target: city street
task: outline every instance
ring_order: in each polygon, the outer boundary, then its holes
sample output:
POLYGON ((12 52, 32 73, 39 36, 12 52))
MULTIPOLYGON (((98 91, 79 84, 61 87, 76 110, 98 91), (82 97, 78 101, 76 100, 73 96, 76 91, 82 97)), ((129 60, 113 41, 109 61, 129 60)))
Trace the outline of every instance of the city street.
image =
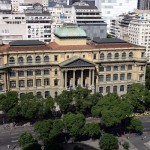
POLYGON ((20 150, 20 148, 18 148, 18 141, 19 137, 21 134, 22 133, 25 131, 32 131, 33 129, 33 127, 18 127, 15 129, 9 130, 11 129, 5 130, 4 131, 3 126, 1 126, 0 129, 0 150, 8 150, 7 146, 9 145, 12 147, 9 149, 14 149, 12 148, 17 147, 13 150, 20 150))

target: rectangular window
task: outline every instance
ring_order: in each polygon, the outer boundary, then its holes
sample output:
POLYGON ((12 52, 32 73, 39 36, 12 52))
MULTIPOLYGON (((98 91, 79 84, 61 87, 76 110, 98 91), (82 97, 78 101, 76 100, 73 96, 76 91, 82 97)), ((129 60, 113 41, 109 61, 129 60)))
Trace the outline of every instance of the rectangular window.
POLYGON ((93 54, 93 59, 96 59, 96 54, 93 54))
POLYGON ((110 86, 107 86, 106 89, 106 93, 110 93, 110 86))
POLYGON ((141 66, 140 69, 142 71, 144 71, 144 66, 141 66))
POLYGON ((10 88, 16 88, 16 81, 10 81, 10 88))
POLYGON ((41 75, 41 70, 35 70, 35 75, 41 75))
POLYGON ((54 61, 58 61, 58 55, 54 55, 54 61))
POLYGON ((141 58, 144 58, 145 54, 145 52, 141 52, 141 58))
POLYGON ((124 80, 125 78, 125 74, 120 74, 120 80, 124 80))
POLYGON ((16 76, 16 72, 15 71, 11 71, 10 73, 10 77, 15 77, 16 76))
POLYGON ((29 87, 33 87, 33 80, 27 80, 27 86, 29 87))
POLYGON ((102 75, 99 76, 99 81, 102 82, 104 81, 104 76, 102 75))
POLYGON ((142 81, 144 77, 144 75, 142 74, 140 75, 139 76, 139 80, 142 81))
POLYGON ((27 71, 27 76, 33 76, 33 71, 27 71))
POLYGON ((111 75, 106 75, 106 81, 111 81, 111 75))
POLYGON ((41 79, 36 79, 36 86, 41 86, 41 79))
POLYGON ((44 70, 44 75, 49 75, 49 70, 44 70))
POLYGON ((114 82, 115 81, 118 80, 118 74, 114 74, 113 77, 114 82))
POLYGON ((127 80, 131 80, 131 78, 132 74, 130 73, 128 73, 127 76, 127 80))
POLYGON ((121 71, 125 70, 125 65, 122 65, 121 67, 121 71))
POLYGON ((114 71, 118 71, 118 66, 114 66, 114 71))
POLYGON ((18 76, 24 76, 24 71, 19 71, 18 74, 18 76))
POLYGON ((50 85, 50 83, 49 79, 44 79, 44 85, 46 86, 50 85))
POLYGON ((116 93, 117 93, 117 86, 113 86, 113 92, 116 93))
POLYGON ((132 65, 128 65, 128 70, 132 70, 132 65))
POLYGON ((111 71, 111 66, 107 66, 106 69, 106 71, 111 71))
POLYGON ((104 71, 104 67, 100 66, 99 68, 99 72, 103 72, 104 71))
POLYGON ((103 93, 103 87, 99 87, 99 92, 102 93, 103 93))
POLYGON ((24 87, 25 85, 25 84, 24 80, 19 80, 19 87, 24 87))
POLYGON ((124 90, 124 85, 121 85, 120 88, 120 92, 123 92, 124 90))

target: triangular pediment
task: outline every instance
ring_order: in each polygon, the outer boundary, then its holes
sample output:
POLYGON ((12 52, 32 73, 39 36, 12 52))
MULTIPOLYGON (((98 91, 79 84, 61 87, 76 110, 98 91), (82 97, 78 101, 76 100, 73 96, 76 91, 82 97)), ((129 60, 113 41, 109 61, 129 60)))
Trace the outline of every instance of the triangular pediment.
POLYGON ((90 62, 87 60, 77 57, 72 57, 72 58, 65 61, 60 64, 60 67, 70 67, 68 68, 73 67, 95 67, 95 65, 91 62, 90 62))

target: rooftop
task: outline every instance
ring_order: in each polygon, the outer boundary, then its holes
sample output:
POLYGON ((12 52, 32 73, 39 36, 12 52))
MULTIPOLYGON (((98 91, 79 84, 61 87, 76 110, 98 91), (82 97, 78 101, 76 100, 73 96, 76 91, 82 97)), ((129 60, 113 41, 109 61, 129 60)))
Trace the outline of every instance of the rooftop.
POLYGON ((126 41, 116 38, 105 38, 101 39, 99 38, 95 38, 94 37, 93 42, 99 44, 103 44, 108 43, 106 44, 119 43, 128 43, 126 41))
POLYGON ((35 40, 19 40, 11 42, 8 44, 11 46, 45 46, 45 43, 41 41, 35 40))
POLYGON ((68 24, 64 25, 64 26, 57 29, 54 34, 55 34, 56 37, 63 38, 86 38, 87 36, 84 30, 77 26, 78 25, 72 24, 68 24))

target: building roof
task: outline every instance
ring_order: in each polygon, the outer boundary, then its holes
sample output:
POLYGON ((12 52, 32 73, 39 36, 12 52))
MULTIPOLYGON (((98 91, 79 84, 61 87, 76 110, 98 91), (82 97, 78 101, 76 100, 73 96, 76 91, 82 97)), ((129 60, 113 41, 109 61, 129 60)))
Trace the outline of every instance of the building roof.
POLYGON ((101 39, 96 37, 96 38, 93 39, 93 43, 94 42, 98 44, 102 44, 107 43, 109 44, 112 43, 128 43, 126 41, 116 38, 105 38, 101 39))
POLYGON ((97 7, 95 6, 79 6, 75 5, 75 7, 74 5, 75 9, 97 9, 97 7))
POLYGON ((41 41, 35 40, 19 40, 11 42, 8 44, 11 46, 43 46, 41 45, 45 46, 45 43, 41 41))
POLYGON ((56 37, 63 38, 86 38, 87 36, 84 30, 76 25, 72 24, 68 24, 64 25, 64 26, 57 29, 54 34, 55 34, 56 37))
POLYGON ((81 58, 77 56, 75 56, 71 58, 61 63, 60 62, 60 67, 95 67, 94 63, 90 62, 87 60, 81 58))

